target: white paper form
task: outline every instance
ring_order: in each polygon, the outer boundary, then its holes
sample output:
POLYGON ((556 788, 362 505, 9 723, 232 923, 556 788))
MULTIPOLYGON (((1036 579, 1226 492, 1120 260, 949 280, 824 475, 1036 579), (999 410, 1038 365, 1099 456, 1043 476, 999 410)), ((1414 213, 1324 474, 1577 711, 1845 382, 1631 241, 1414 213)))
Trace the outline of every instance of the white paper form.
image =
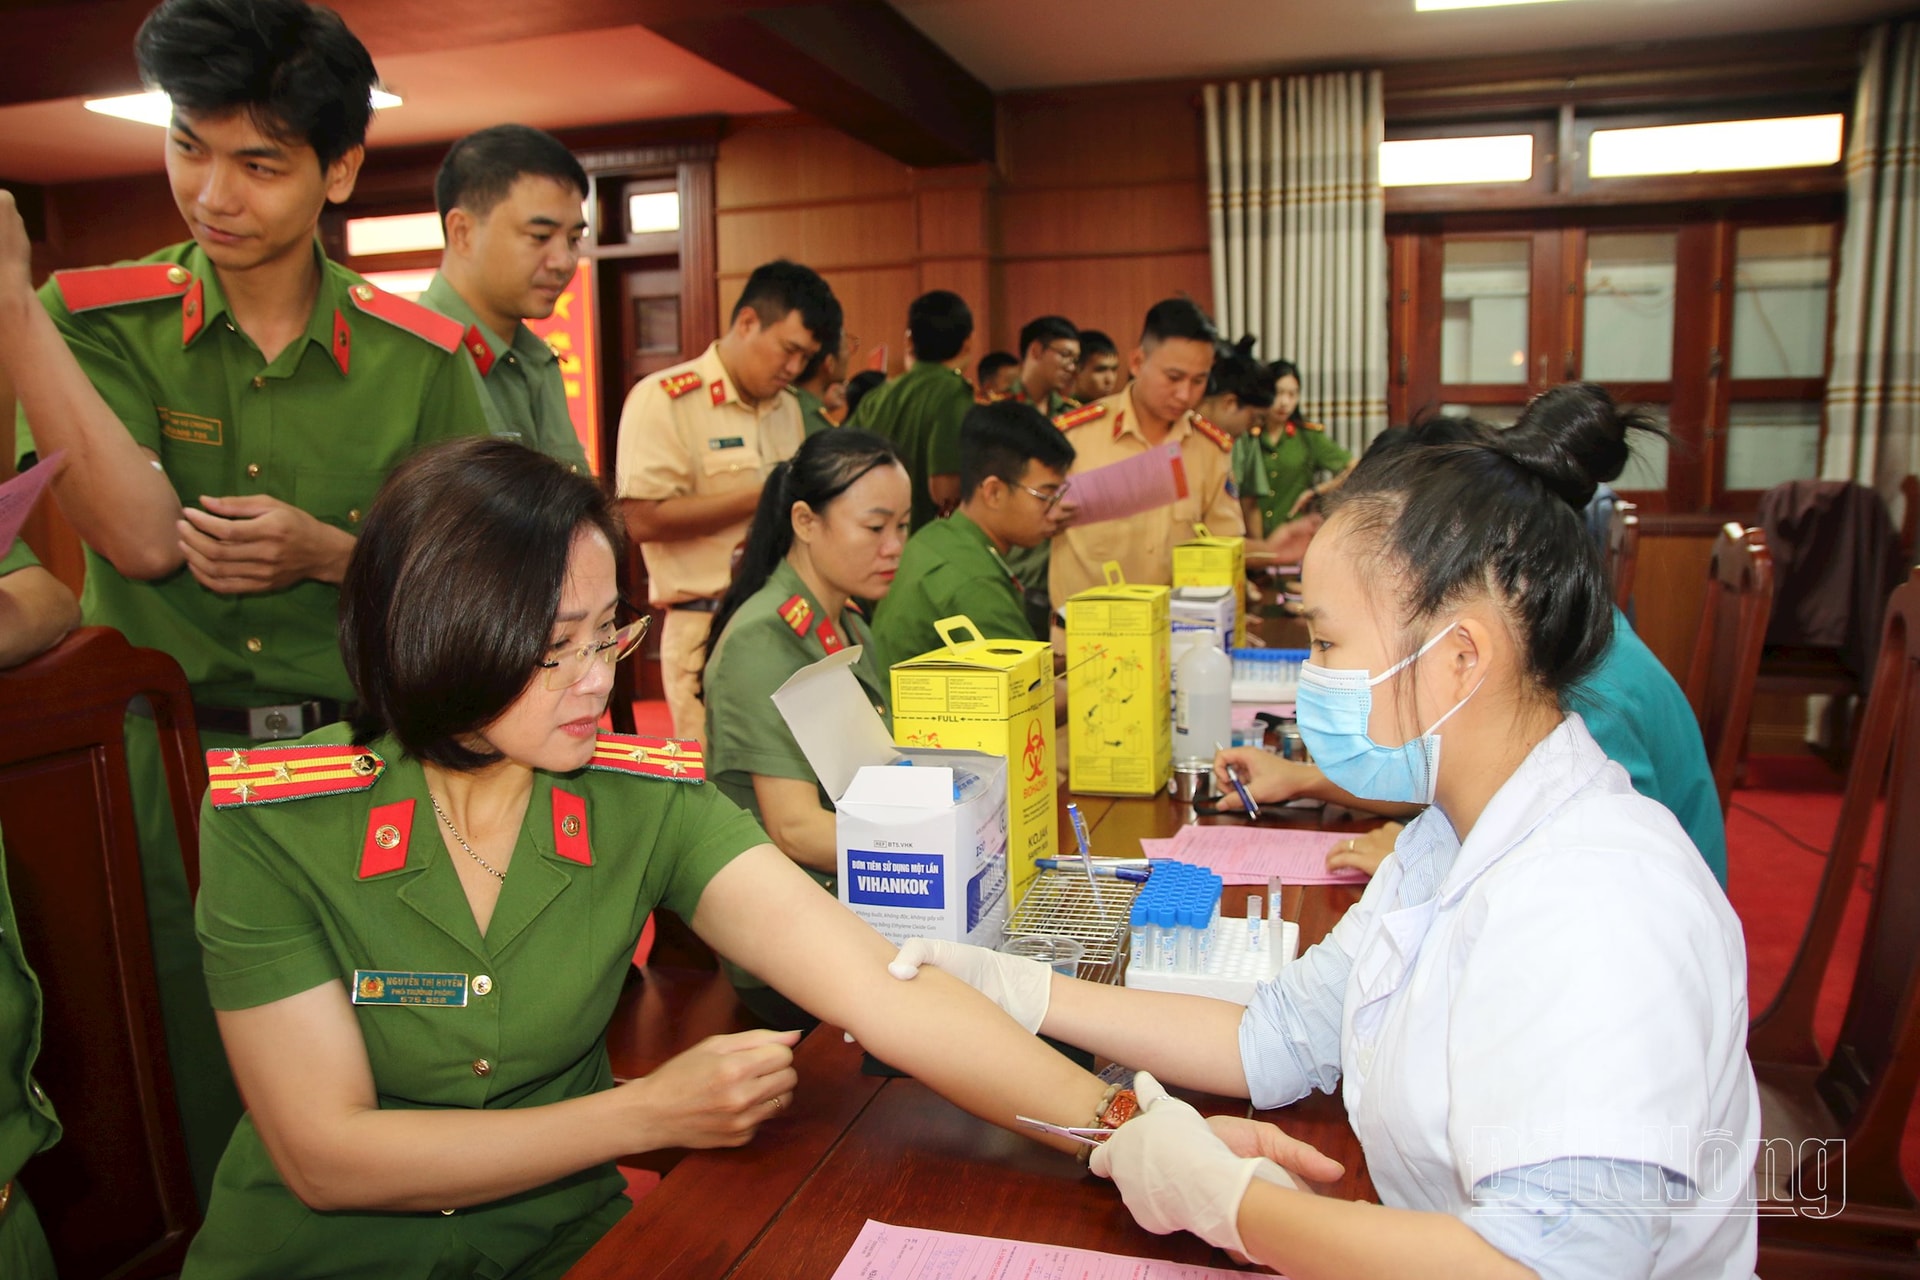
POLYGON ((1248 1273, 1241 1271, 1120 1256, 1096 1251, 899 1226, 869 1220, 831 1280, 1243 1280, 1248 1273))
POLYGON ((1179 441, 1171 441, 1137 455, 1087 471, 1071 473, 1065 501, 1077 510, 1072 523, 1077 526, 1109 521, 1169 506, 1188 494, 1188 485, 1179 441))

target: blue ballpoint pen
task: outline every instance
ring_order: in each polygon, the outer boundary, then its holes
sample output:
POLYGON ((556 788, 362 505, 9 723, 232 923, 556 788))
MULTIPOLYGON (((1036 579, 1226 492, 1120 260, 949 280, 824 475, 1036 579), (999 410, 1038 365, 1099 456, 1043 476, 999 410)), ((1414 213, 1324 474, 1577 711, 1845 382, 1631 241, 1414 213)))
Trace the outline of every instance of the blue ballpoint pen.
POLYGON ((1087 875, 1096 910, 1104 910, 1094 873, 1090 850, 1090 843, 1085 824, 1077 804, 1069 803, 1067 809, 1078 846, 1082 863, 1087 875))
MULTIPOLYGON (((1099 864, 1095 864, 1091 869, 1092 876, 1111 878, 1132 883, 1145 883, 1151 878, 1148 870, 1099 864)), ((1073 865, 1070 861, 1056 858, 1035 858, 1035 866, 1044 869, 1061 869, 1073 865)))
MULTIPOLYGON (((1241 780, 1238 769, 1229 761, 1225 767, 1229 779, 1250 819, 1258 819, 1260 811, 1241 780)), ((1216 750, 1222 749, 1221 744, 1216 743, 1216 750)))

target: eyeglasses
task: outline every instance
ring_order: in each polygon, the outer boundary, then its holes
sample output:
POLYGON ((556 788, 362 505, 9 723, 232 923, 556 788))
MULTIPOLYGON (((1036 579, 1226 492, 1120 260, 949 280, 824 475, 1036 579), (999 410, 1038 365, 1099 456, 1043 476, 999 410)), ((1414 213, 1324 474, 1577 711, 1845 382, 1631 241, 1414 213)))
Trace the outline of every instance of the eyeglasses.
POLYGON ((1041 490, 1022 484, 1015 484, 1014 487, 1019 489, 1043 502, 1045 511, 1050 512, 1059 504, 1067 491, 1068 485, 1064 483, 1049 491, 1041 490))
POLYGON ((1065 366, 1072 367, 1077 366, 1080 357, 1077 349, 1069 350, 1049 345, 1044 349, 1047 353, 1055 357, 1065 366))
POLYGON ((588 671, 591 663, 596 660, 610 666, 629 655, 636 649, 647 632, 650 619, 644 617, 619 629, 605 640, 594 642, 550 660, 538 662, 543 687, 549 691, 562 691, 577 683, 588 671))

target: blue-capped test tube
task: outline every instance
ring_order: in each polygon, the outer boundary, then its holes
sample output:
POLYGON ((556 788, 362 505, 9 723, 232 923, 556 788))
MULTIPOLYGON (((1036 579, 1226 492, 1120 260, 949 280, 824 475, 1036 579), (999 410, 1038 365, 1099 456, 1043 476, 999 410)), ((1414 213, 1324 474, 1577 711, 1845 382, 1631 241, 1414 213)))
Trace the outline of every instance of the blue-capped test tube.
POLYGON ((1149 936, 1151 928, 1148 917, 1147 903, 1137 897, 1132 906, 1130 916, 1130 942, 1133 961, 1145 967, 1151 963, 1151 944, 1149 936))
POLYGON ((1213 921, 1211 917, 1211 904, 1202 907, 1199 916, 1199 925, 1196 932, 1196 951, 1195 960, 1196 972, 1205 973, 1209 971, 1214 939, 1213 921))
POLYGON ((1155 927, 1156 969, 1162 972, 1175 972, 1177 965, 1178 941, 1176 914, 1173 904, 1169 901, 1163 901, 1156 906, 1153 915, 1153 923, 1155 927))

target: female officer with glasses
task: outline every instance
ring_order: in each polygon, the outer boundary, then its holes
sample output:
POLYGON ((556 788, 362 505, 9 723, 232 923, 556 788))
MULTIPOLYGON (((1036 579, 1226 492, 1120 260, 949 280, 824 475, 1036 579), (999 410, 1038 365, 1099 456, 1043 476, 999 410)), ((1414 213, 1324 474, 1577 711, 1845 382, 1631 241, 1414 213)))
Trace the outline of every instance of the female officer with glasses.
POLYGON ((1746 1048, 1746 972, 1741 928, 1717 882, 1669 810, 1635 792, 1565 701, 1608 646, 1613 615, 1603 568, 1578 514, 1595 485, 1581 458, 1626 452, 1621 418, 1593 415, 1532 433, 1508 432, 1457 445, 1397 451, 1362 463, 1306 554, 1303 579, 1313 658, 1301 671, 1297 718, 1309 749, 1330 780, 1359 797, 1428 805, 1333 932, 1257 990, 1250 1006, 1077 983, 1014 957, 916 940, 894 962, 899 977, 930 961, 994 996, 1022 1024, 1187 1086, 1276 1106, 1339 1087, 1382 1205, 1334 1202, 1255 1176, 1253 1156, 1285 1142, 1278 1130, 1239 1119, 1212 1126, 1143 1073, 1135 1085, 1144 1108, 1092 1157, 1150 1231, 1189 1230, 1289 1274, 1327 1276, 1751 1277, 1758 1225, 1748 1186, 1761 1117, 1746 1048))
POLYGON ((676 911, 707 941, 977 1114, 1007 1125, 1017 1112, 1077 1125, 1098 1110, 1105 1089, 955 982, 910 997, 881 970, 892 949, 775 850, 755 822, 704 781, 697 745, 598 733, 615 662, 637 644, 641 627, 617 623, 617 551, 626 538, 595 482, 514 443, 476 438, 421 452, 395 470, 369 513, 342 589, 342 647, 365 717, 289 744, 212 754, 197 916, 209 989, 247 1111, 221 1160, 206 1221, 189 1251, 185 1277, 545 1277, 561 1275, 628 1207, 616 1157, 654 1148, 740 1146, 790 1102, 794 1034, 760 1030, 711 1038, 639 1078, 615 1085, 603 1039, 640 929, 656 905, 676 911), (995 1065, 984 1074, 962 1064, 981 1046, 995 1065))

